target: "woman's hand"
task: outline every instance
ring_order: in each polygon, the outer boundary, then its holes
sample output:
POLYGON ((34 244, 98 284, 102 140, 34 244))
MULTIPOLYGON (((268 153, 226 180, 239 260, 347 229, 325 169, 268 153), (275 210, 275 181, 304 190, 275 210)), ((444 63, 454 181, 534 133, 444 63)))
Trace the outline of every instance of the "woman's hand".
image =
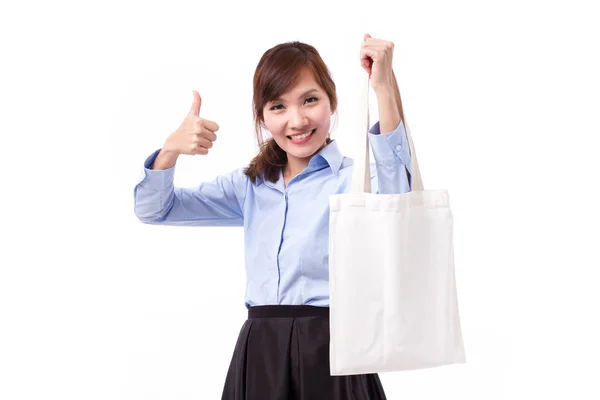
POLYGON ((364 35, 364 40, 360 50, 360 56, 361 66, 366 70, 370 77, 371 84, 374 90, 389 90, 394 84, 392 68, 393 52, 394 46, 393 42, 372 38, 368 33, 364 35))
POLYGON ((218 123, 206 119, 200 118, 201 99, 198 91, 193 91, 194 99, 190 110, 178 129, 168 137, 163 148, 164 152, 178 155, 183 154, 193 155, 198 154, 206 155, 213 144, 217 137, 215 133, 219 128, 218 123))

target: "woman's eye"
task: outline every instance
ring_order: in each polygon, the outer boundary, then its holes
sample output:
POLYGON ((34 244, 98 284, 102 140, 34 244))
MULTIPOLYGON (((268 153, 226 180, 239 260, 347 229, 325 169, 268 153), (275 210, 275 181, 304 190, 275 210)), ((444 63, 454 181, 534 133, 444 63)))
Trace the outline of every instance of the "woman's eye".
MULTIPOLYGON (((282 106, 281 104, 278 104, 273 106, 269 109, 272 111, 276 111, 280 110, 282 106)), ((318 98, 314 97, 310 97, 306 99, 306 101, 310 103, 314 103, 316 101, 318 101, 318 98), (309 102, 309 100, 313 100, 315 101, 311 101, 309 102)))

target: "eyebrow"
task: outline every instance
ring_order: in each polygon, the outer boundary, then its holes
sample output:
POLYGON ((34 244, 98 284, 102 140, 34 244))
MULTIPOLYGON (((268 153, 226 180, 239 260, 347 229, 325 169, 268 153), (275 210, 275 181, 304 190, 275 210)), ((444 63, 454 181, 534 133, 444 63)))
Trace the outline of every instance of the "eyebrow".
MULTIPOLYGON (((318 92, 318 89, 314 88, 306 91, 299 96, 299 98, 305 97, 307 95, 314 92, 318 92)), ((279 97, 269 102, 272 103, 276 102, 285 101, 280 97, 279 97)))

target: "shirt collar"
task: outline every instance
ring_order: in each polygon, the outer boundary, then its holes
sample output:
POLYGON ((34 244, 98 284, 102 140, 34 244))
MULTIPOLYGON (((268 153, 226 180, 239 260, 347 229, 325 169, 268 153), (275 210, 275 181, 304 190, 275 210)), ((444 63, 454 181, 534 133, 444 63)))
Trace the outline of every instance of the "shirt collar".
MULTIPOLYGON (((305 173, 309 173, 313 171, 321 169, 326 166, 330 167, 332 174, 337 176, 342 165, 344 157, 340 151, 337 143, 334 139, 326 146, 312 157, 307 168, 306 167, 305 173)), ((282 186, 282 176, 280 172, 280 177, 277 183, 273 183, 264 179, 262 175, 257 178, 257 185, 264 183, 271 187, 275 187, 282 186)))
POLYGON ((330 143, 319 152, 312 157, 309 163, 309 169, 312 163, 315 167, 321 163, 326 162, 334 175, 337 175, 341 167, 344 158, 339 149, 336 141, 332 140, 330 143))

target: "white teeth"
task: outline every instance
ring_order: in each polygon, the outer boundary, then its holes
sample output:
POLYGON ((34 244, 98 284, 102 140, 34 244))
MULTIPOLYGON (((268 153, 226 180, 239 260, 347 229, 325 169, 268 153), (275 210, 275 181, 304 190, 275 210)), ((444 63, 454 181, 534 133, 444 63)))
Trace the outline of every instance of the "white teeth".
POLYGON ((311 135, 313 131, 310 131, 304 134, 292 136, 291 137, 292 140, 300 140, 305 138, 311 135))

